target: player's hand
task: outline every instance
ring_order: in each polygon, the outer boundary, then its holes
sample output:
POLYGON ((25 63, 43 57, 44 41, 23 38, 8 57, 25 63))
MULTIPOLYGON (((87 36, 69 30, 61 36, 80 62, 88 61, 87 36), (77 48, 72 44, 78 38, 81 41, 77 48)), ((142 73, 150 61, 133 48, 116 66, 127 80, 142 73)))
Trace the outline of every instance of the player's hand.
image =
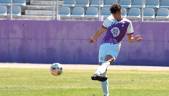
POLYGON ((128 41, 131 42, 139 42, 143 40, 143 37, 140 35, 130 35, 129 33, 128 37, 128 41))
POLYGON ((143 40, 143 37, 140 35, 135 35, 134 37, 137 42, 139 42, 143 40))
POLYGON ((92 37, 91 37, 89 41, 91 43, 95 43, 97 40, 92 37))

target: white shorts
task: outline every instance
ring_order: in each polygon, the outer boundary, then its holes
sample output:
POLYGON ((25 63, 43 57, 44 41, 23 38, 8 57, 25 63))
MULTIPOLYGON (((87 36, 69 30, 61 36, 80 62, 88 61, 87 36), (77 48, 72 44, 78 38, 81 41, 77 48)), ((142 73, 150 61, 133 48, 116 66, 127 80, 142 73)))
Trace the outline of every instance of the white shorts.
POLYGON ((117 57, 120 51, 121 45, 121 43, 117 44, 109 43, 104 43, 100 45, 99 52, 99 63, 101 63, 105 62, 106 56, 110 55, 111 56, 114 58, 118 58, 117 57))

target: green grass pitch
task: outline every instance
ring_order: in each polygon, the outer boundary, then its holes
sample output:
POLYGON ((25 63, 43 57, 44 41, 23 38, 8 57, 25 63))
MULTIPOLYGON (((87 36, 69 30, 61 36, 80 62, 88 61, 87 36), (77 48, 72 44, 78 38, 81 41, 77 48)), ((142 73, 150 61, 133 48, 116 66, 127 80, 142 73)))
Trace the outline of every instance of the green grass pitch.
MULTIPOLYGON (((48 69, 29 69, 5 68, 1 68, 0 71, 0 96, 103 96, 101 90, 100 83, 95 81, 90 80, 90 77, 94 71, 95 70, 64 70, 64 72, 61 76, 55 77, 50 75, 48 69)), ((169 96, 169 73, 167 72, 158 71, 154 72, 144 71, 127 71, 109 70, 108 73, 110 85, 110 96, 169 96)))

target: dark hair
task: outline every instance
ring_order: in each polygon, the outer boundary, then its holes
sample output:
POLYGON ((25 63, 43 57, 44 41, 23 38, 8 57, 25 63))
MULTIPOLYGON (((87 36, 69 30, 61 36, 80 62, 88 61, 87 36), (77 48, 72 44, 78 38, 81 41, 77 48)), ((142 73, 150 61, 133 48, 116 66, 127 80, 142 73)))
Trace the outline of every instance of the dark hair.
POLYGON ((110 7, 110 11, 113 15, 114 14, 117 12, 121 12, 121 6, 118 4, 114 4, 110 7))

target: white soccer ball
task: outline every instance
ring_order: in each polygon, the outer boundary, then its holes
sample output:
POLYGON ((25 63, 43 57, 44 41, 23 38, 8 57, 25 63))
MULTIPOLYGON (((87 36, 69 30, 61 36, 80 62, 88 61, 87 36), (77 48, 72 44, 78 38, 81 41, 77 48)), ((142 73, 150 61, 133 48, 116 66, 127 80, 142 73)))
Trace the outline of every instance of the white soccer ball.
POLYGON ((63 71, 62 65, 59 63, 53 63, 50 68, 51 74, 55 76, 61 75, 63 71))

